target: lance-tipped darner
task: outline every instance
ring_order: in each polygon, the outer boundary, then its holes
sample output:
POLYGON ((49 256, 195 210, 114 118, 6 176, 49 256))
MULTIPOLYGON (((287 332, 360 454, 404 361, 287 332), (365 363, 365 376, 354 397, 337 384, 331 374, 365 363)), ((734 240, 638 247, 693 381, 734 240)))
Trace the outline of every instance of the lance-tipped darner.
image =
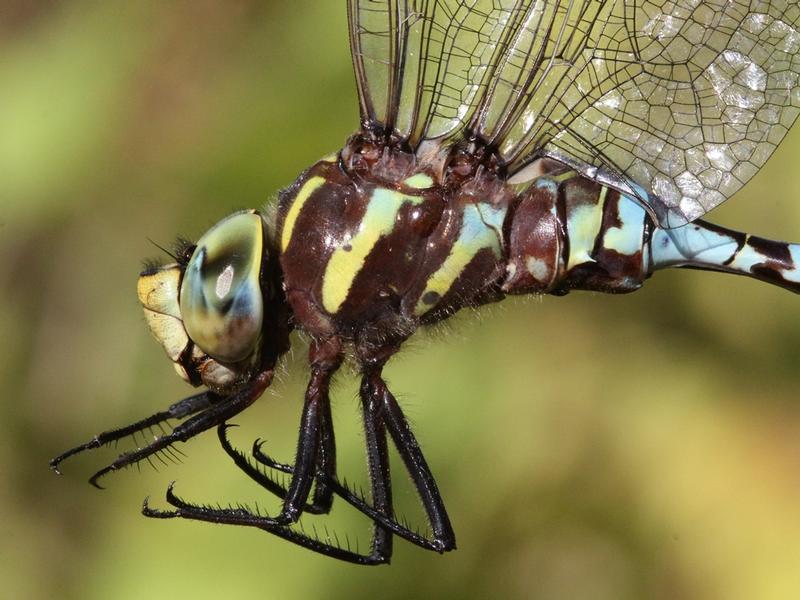
POLYGON ((149 326, 186 382, 208 389, 139 422, 104 433, 52 460, 54 470, 68 456, 112 442, 172 418, 183 419, 172 431, 95 473, 91 482, 216 426, 222 447, 241 470, 284 502, 279 515, 265 516, 240 507, 216 508, 189 503, 168 489, 168 512, 144 505, 147 517, 191 519, 256 527, 323 554, 364 565, 389 562, 394 534, 439 553, 455 548, 455 536, 433 476, 398 403, 381 378, 384 366, 418 328, 441 321, 463 308, 497 301, 510 294, 564 294, 575 289, 619 293, 636 291, 656 269, 684 266, 738 273, 800 292, 800 247, 723 229, 697 219, 738 190, 766 161, 800 111, 800 8, 791 1, 675 3, 633 1, 489 0, 349 0, 350 41, 361 110, 361 127, 340 150, 310 167, 267 208, 236 213, 218 222, 195 243, 182 245, 173 264, 148 268, 140 277, 138 291, 149 326), (227 421, 253 403, 269 385, 294 328, 310 336, 310 371, 294 464, 278 463, 256 445, 251 457, 233 447, 226 436, 227 421), (361 369, 361 397, 371 490, 367 500, 338 481, 329 384, 349 352, 361 369), (328 513, 337 495, 374 521, 371 551, 362 554, 292 528, 303 513, 328 513), (416 488, 430 524, 431 536, 422 536, 395 520, 391 492, 387 435, 392 439, 416 488), (290 474, 285 488, 271 471, 290 474))

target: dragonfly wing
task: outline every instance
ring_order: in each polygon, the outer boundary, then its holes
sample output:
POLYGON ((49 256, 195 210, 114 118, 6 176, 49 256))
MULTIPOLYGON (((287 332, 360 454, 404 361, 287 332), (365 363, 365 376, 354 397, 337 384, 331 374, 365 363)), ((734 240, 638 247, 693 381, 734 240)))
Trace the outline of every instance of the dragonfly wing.
POLYGON ((792 0, 349 0, 350 32, 364 126, 391 129, 416 148, 422 141, 455 139, 460 135, 477 136, 498 150, 512 175, 541 155, 565 161, 583 174, 637 197, 666 228, 682 225, 703 215, 736 192, 766 161, 800 113, 800 5, 792 0))
POLYGON ((472 127, 496 144, 514 172, 538 156, 546 155, 564 160, 586 175, 638 197, 665 227, 676 227, 700 217, 735 193, 768 159, 800 112, 800 7, 796 1, 688 0, 622 0, 594 1, 544 0, 531 3, 525 28, 518 34, 519 46, 492 82, 507 91, 505 96, 490 93, 485 97, 484 120, 472 127))
POLYGON ((348 0, 351 47, 361 107, 362 126, 368 129, 378 127, 394 131, 414 147, 424 140, 454 137, 464 130, 484 96, 494 71, 493 65, 503 56, 503 41, 508 39, 529 2, 514 0, 348 0))

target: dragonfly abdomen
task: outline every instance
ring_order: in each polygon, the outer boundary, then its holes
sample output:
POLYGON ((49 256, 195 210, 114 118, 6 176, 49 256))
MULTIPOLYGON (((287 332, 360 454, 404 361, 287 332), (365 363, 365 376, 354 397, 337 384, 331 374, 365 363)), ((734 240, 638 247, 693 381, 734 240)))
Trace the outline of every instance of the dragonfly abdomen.
POLYGON ((543 293, 562 294, 574 289, 618 293, 635 292, 654 271, 671 267, 689 267, 744 275, 800 293, 800 244, 775 241, 728 229, 700 220, 672 229, 658 227, 639 202, 613 189, 568 171, 564 173, 539 177, 523 192, 509 217, 507 277, 502 287, 504 294, 543 293))
POLYGON ((655 229, 651 243, 651 270, 673 267, 689 267, 740 274, 782 287, 800 294, 800 244, 775 241, 731 230, 703 221, 697 221, 674 229, 655 229))
POLYGON ((502 287, 503 292, 511 294, 532 293, 564 294, 573 288, 614 293, 625 293, 637 290, 648 276, 648 249, 652 222, 644 209, 637 202, 614 190, 568 171, 559 175, 539 177, 521 194, 510 217, 507 243, 508 251, 507 276, 502 287))

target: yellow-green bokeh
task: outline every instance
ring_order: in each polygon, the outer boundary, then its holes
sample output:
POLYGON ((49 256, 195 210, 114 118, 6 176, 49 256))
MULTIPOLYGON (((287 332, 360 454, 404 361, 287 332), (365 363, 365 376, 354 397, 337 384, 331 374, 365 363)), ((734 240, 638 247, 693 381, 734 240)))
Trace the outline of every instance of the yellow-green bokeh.
MULTIPOLYGON (((234 209, 260 206, 316 159, 339 146, 358 124, 342 2, 235 0, 36 3, 6 0, 0 2, 0 375, 3 390, 0 411, 0 596, 17 599, 198 598, 458 598, 771 600, 800 597, 800 301, 788 292, 742 278, 692 271, 661 272, 638 293, 622 298, 578 293, 562 298, 516 299, 453 319, 453 324, 422 335, 388 368, 388 378, 411 419, 441 488, 458 536, 459 550, 441 557, 398 541, 392 566, 366 570, 323 558, 258 531, 139 517, 144 495, 160 507, 167 482, 176 479, 179 493, 193 500, 253 502, 276 508, 223 457, 211 432, 185 446, 184 464, 113 475, 102 493, 85 484, 90 472, 115 456, 110 450, 65 464, 65 477, 48 471, 47 459, 100 431, 148 415, 189 393, 147 331, 134 292, 140 264, 179 234, 193 237, 234 209)), ((800 240, 800 129, 743 192, 710 216, 714 222, 775 238, 800 240)), ((233 435, 239 446, 263 436, 283 459, 291 456, 304 382, 304 345, 299 339, 281 380, 241 418, 233 435)), ((364 461, 353 375, 344 375, 336 385, 334 406, 343 473, 357 477, 364 461)), ((332 522, 367 542, 368 523, 345 509, 332 522)), ((414 513, 413 494, 398 472, 397 501, 414 513)))

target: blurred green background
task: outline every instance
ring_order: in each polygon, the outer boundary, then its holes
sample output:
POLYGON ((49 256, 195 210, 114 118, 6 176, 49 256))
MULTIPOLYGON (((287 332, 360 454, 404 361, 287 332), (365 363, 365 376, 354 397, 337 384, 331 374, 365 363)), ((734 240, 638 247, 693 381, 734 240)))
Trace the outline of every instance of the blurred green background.
MULTIPOLYGON (((642 291, 625 298, 576 293, 564 298, 521 298, 458 317, 441 329, 420 335, 386 372, 412 422, 438 480, 457 533, 459 550, 441 557, 397 541, 393 565, 367 570, 320 557, 259 531, 177 521, 152 521, 138 515, 144 495, 161 507, 166 484, 175 478, 179 495, 198 501, 254 501, 278 509, 222 455, 212 431, 189 443, 183 464, 117 474, 102 493, 85 484, 88 476, 115 456, 113 449, 68 462, 60 479, 47 470, 48 459, 103 429, 129 423, 190 393, 147 332, 134 290, 142 258, 160 255, 150 240, 167 246, 177 234, 195 237, 234 208, 260 206, 321 155, 338 148, 358 124, 342 3, 240 0, 71 2, 0 0, 0 374, 3 391, 0 407, 0 596, 11 598, 358 598, 779 599, 800 598, 800 304, 795 295, 742 278, 692 271, 659 272, 642 291)), ((712 217, 718 223, 771 237, 800 240, 800 127, 750 185, 712 217)), ((297 339, 282 379, 237 421, 233 437, 242 448, 261 435, 280 458, 291 458, 306 374, 303 342, 297 339)), ((363 436, 359 429, 355 378, 349 373, 336 386, 334 406, 343 474, 363 473, 363 436)), ((340 505, 331 523, 367 545, 369 522, 340 505)), ((397 471, 397 500, 414 517, 414 495, 397 471)))

